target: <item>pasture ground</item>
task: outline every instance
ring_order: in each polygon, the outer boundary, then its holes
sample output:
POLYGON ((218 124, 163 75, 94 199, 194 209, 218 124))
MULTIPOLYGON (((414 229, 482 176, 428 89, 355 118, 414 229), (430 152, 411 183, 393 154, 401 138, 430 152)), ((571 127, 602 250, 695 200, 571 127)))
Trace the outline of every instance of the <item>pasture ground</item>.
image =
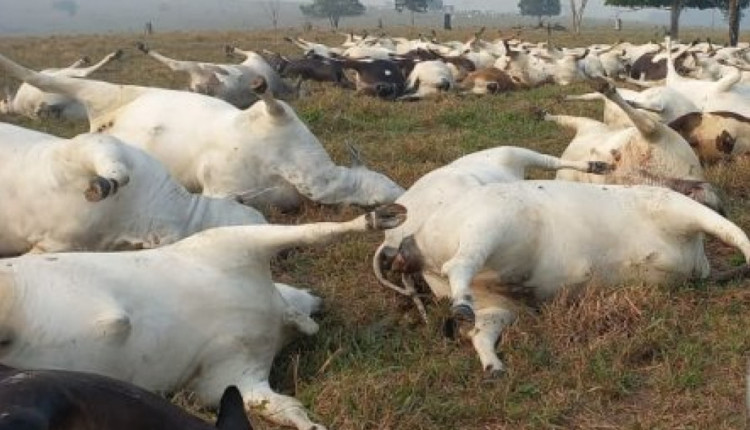
MULTIPOLYGON (((591 287, 575 298, 566 295, 535 312, 529 311, 505 334, 499 348, 509 371, 499 379, 485 380, 471 344, 446 340, 441 335, 441 320, 448 312, 447 302, 430 304, 431 324, 423 325, 410 303, 379 286, 370 270, 370 257, 381 237, 373 232, 323 249, 298 249, 274 265, 277 280, 310 288, 326 300, 319 335, 293 342, 279 357, 271 381, 279 391, 297 396, 316 420, 332 429, 738 429, 746 427, 744 379, 750 345, 750 281, 721 286, 703 282, 665 287, 632 284, 616 290, 591 287)), ((348 163, 344 141, 350 140, 361 148, 372 168, 386 173, 406 187, 421 175, 464 154, 497 145, 518 145, 559 156, 573 134, 552 124, 537 122, 528 111, 536 105, 557 113, 600 117, 602 108, 595 104, 559 102, 559 96, 589 91, 584 84, 564 88, 551 86, 494 97, 475 98, 446 95, 433 101, 397 104, 363 97, 328 86, 305 85, 308 96, 291 103, 338 163, 348 163)), ((134 49, 133 44, 141 35, 0 38, 0 53, 34 68, 68 65, 84 54, 96 59, 117 47, 127 49, 123 59, 95 75, 101 80, 179 88, 187 81, 134 49)), ((154 49, 176 58, 224 62, 223 45, 229 42, 245 49, 269 49, 296 54, 297 49, 282 41, 285 31, 271 32, 224 32, 156 34, 146 40, 154 49)), ((749 189, 750 160, 709 168, 709 176, 725 192, 731 219, 750 232, 749 189)), ((603 29, 586 29, 582 36, 555 32, 555 42, 565 46, 612 42, 619 38, 643 43, 654 35, 648 30, 616 33, 603 29)), ((321 207, 309 204, 296 216, 272 216, 275 221, 290 223, 348 219, 360 213, 358 209, 321 207)), ((86 125, 34 121, 0 115, 0 119, 67 137, 87 130, 86 125)), ((709 242, 714 268, 742 263, 740 253, 713 240, 709 242)), ((208 417, 212 411, 197 410, 190 393, 179 393, 174 400, 208 417)), ((329 33, 304 34, 305 38, 338 44, 342 37, 329 33)), ((465 39, 470 30, 439 32, 440 39, 465 39)), ((421 30, 402 27, 387 32, 414 37, 421 30)), ((522 36, 531 40, 545 39, 545 32, 526 31, 522 36)), ((708 36, 683 29, 683 40, 708 36)), ((0 72, 0 86, 18 84, 0 72)), ((256 419, 256 428, 273 429, 273 425, 256 419)), ((623 226, 623 235, 640 234, 623 226)), ((722 40, 725 34, 713 34, 714 40, 722 40)), ((533 177, 550 177, 534 171, 533 177)))

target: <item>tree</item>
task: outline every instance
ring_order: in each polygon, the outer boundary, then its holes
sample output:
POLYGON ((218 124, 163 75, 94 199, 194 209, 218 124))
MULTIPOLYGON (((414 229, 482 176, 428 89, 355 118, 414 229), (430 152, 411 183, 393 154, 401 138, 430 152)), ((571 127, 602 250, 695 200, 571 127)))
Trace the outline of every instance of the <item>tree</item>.
POLYGON ((542 28, 542 17, 547 16, 558 16, 561 12, 560 0, 521 0, 518 4, 521 16, 536 16, 538 19, 538 26, 542 28))
POLYGON ((675 39, 678 38, 679 30, 679 18, 682 10, 686 8, 692 8, 701 10, 719 7, 724 4, 728 5, 729 0, 605 0, 605 5, 612 6, 622 6, 636 9, 645 8, 657 8, 670 10, 670 36, 675 39))
POLYGON ((738 41, 740 22, 743 16, 742 10, 750 6, 750 0, 716 0, 717 6, 722 12, 729 25, 729 44, 732 46, 736 46, 738 41))
POLYGON ((278 23, 281 6, 280 0, 265 0, 261 3, 264 10, 270 19, 271 19, 274 30, 278 29, 278 23))
POLYGON ((314 18, 328 18, 330 24, 332 28, 337 29, 341 17, 362 15, 365 11, 365 6, 361 4, 358 0, 314 0, 313 4, 300 5, 300 9, 304 15, 314 18))
POLYGON ((571 13, 573 29, 576 34, 580 34, 583 15, 588 2, 588 0, 578 0, 578 2, 575 0, 570 0, 571 13))
POLYGON ((394 3, 396 11, 400 13, 405 9, 410 11, 411 15, 411 25, 414 26, 414 13, 426 13, 429 7, 430 0, 395 0, 394 3))

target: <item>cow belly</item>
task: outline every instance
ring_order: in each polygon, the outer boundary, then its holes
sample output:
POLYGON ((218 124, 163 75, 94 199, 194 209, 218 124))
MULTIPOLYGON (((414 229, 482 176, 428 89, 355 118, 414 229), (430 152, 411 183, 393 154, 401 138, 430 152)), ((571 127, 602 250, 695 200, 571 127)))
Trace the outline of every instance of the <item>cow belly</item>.
POLYGON ((23 288, 23 309, 14 309, 12 321, 2 321, 13 329, 19 341, 7 351, 0 350, 0 363, 23 368, 50 368, 93 372, 124 380, 154 391, 166 391, 188 386, 201 378, 203 383, 221 369, 207 368, 207 365, 239 357, 259 357, 259 368, 269 367, 274 354, 280 345, 284 301, 274 287, 256 286, 253 279, 243 279, 240 285, 236 279, 179 259, 165 258, 157 250, 132 253, 133 259, 118 258, 118 254, 59 254, 53 257, 42 256, 22 257, 27 263, 10 262, 16 288, 23 288), (80 257, 90 259, 86 263, 73 261, 80 257))
POLYGON ((651 234, 645 234, 646 240, 619 244, 615 246, 593 246, 583 247, 578 250, 568 249, 566 253, 545 254, 539 259, 525 286, 534 289, 536 297, 541 300, 547 300, 554 296, 561 287, 581 285, 590 282, 613 286, 629 282, 645 282, 651 284, 661 284, 708 276, 709 266, 700 239, 690 243, 657 239, 651 234))

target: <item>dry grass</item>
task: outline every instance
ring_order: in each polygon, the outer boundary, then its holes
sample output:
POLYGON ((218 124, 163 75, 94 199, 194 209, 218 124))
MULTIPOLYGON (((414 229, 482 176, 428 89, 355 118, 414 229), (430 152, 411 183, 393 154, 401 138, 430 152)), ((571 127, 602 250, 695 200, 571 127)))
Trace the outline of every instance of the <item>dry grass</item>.
MULTIPOLYGON (((440 318, 448 313, 446 303, 431 305, 432 323, 424 327, 408 303, 379 287, 370 272, 369 259, 380 238, 374 233, 322 249, 297 249, 274 265, 277 280, 311 288, 326 299, 319 335, 297 341, 280 355, 271 382, 281 391, 297 396, 319 421, 334 429, 688 429, 744 429, 743 384, 750 332, 750 293, 745 282, 723 287, 704 283, 658 288, 646 285, 629 285, 619 289, 590 288, 575 298, 565 295, 534 313, 529 313, 507 332, 499 348, 510 371, 499 380, 485 381, 473 350, 468 344, 450 342, 441 337, 440 318)), ((482 98, 446 96, 435 101, 401 104, 361 98, 334 88, 312 85, 306 88, 312 95, 292 104, 338 162, 347 163, 344 142, 349 139, 359 145, 372 167, 388 174, 406 187, 427 172, 465 153, 498 145, 518 145, 559 155, 572 135, 551 124, 538 122, 527 112, 534 106, 577 115, 600 116, 600 106, 582 103, 559 104, 558 95, 588 91, 584 85, 561 88, 552 86, 503 96, 482 98)), ((104 80, 179 88, 186 82, 131 48, 138 35, 0 39, 0 52, 34 68, 68 64, 84 53, 95 58, 117 48, 128 48, 124 59, 97 75, 104 80)), ((282 33, 162 33, 148 40, 152 47, 177 58, 224 61, 222 45, 229 41, 247 49, 267 48, 293 54, 294 49, 281 40, 282 33)), ((747 198, 750 162, 746 160, 710 169, 709 175, 726 193, 730 217, 746 230, 750 230, 747 198)), ((347 219, 357 214, 356 209, 307 206, 299 215, 273 218, 286 223, 347 219)), ((558 35, 559 43, 569 46, 625 38, 642 42, 652 37, 649 30, 620 35, 594 28, 582 36, 558 35)), ((3 120, 67 136, 86 130, 85 125, 42 123, 0 116, 3 120)), ((726 267, 742 262, 737 251, 712 240, 709 247, 715 266, 726 267)), ((333 43, 341 38, 325 32, 304 36, 333 43)), ((182 394, 177 402, 196 410, 190 396, 182 394)), ((0 72, 0 86, 17 84, 0 72)), ((446 38, 462 38, 470 33, 442 34, 446 38)), ((545 34, 529 32, 526 37, 540 40, 545 34)), ((400 33, 414 35, 419 31, 401 28, 400 33)), ((259 422, 257 428, 274 428, 271 424, 259 422)), ((685 39, 698 36, 686 30, 685 39)))

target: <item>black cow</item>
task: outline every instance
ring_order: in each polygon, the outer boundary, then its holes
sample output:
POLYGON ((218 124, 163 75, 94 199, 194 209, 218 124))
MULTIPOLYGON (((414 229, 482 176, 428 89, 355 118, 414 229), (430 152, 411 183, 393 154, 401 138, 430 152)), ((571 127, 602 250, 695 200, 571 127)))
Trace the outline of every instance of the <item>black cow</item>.
POLYGON ((221 399, 216 428, 194 416, 190 415, 161 397, 127 383, 95 374, 54 370, 19 370, 0 365, 0 430, 216 430, 253 430, 244 410, 243 399, 235 386, 226 389, 221 399))

